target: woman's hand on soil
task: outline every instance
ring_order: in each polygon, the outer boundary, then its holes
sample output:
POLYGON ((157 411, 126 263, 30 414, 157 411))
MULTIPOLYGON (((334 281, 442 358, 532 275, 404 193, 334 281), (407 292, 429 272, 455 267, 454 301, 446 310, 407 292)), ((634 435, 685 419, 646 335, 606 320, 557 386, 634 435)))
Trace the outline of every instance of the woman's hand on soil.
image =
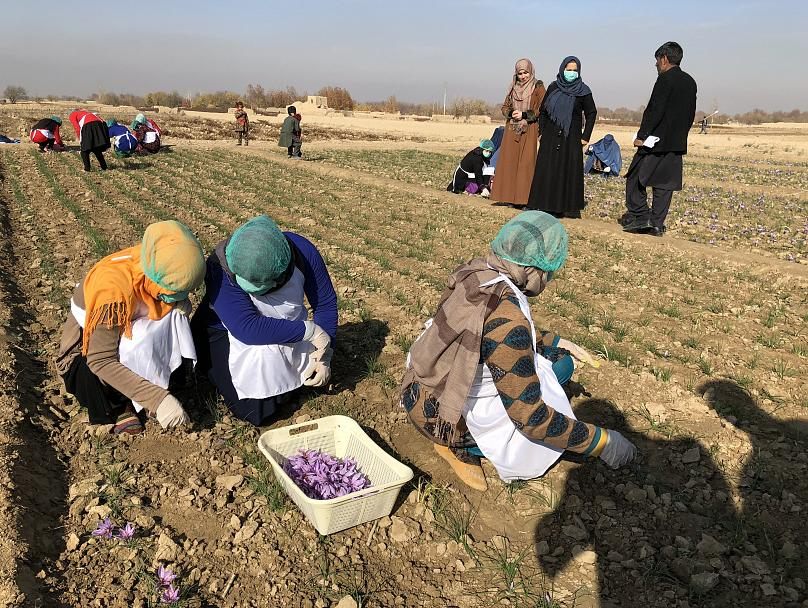
POLYGON ((569 351, 574 358, 581 362, 586 363, 596 368, 600 367, 600 362, 591 356, 585 349, 570 341, 562 338, 558 342, 557 346, 569 351))

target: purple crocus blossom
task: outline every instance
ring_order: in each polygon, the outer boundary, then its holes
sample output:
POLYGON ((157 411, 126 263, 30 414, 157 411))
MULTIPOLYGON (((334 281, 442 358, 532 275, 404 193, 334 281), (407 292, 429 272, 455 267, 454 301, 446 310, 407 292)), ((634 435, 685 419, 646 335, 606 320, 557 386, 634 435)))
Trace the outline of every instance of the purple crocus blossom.
POLYGON ((284 465, 284 470, 308 497, 322 500, 340 497, 370 487, 370 482, 366 475, 359 470, 356 461, 351 458, 341 459, 330 455, 319 450, 300 450, 298 454, 290 457, 284 465))
POLYGON ((113 537, 113 529, 115 525, 108 516, 107 518, 99 523, 97 527, 92 533, 93 536, 110 539, 113 537))
POLYGON ((135 536, 136 526, 130 522, 127 522, 125 526, 118 529, 115 535, 116 538, 120 540, 126 541, 130 540, 135 536))
POLYGON ((179 601, 180 595, 179 589, 174 587, 171 583, 168 586, 164 588, 160 597, 160 602, 164 604, 173 604, 179 601))
POLYGON ((170 587, 173 582, 177 577, 171 570, 160 565, 157 571, 158 584, 162 587, 170 587))

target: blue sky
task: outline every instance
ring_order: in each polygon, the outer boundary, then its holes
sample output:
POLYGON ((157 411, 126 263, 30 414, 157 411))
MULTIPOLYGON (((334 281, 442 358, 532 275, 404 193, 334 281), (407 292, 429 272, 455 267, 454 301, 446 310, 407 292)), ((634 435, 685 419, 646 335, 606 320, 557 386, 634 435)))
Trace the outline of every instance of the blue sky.
POLYGON ((463 0, 392 2, 362 0, 278 2, 225 2, 172 0, 128 2, 87 0, 69 8, 66 2, 28 0, 24 2, 3 2, 0 47, 0 90, 8 84, 20 84, 33 94, 53 93, 83 95, 102 90, 139 93, 175 89, 183 93, 227 89, 242 92, 250 82, 277 89, 289 85, 311 92, 327 84, 346 87, 357 100, 377 100, 393 95, 405 101, 440 101, 445 83, 450 97, 480 97, 496 103, 504 96, 516 58, 531 57, 542 80, 552 82, 565 55, 577 55, 582 60, 582 75, 599 105, 636 107, 646 102, 656 76, 652 52, 665 40, 677 40, 686 50, 682 67, 698 81, 700 110, 714 106, 732 114, 760 107, 769 110, 808 109, 808 72, 803 61, 808 25, 808 3, 796 1, 625 1, 531 2, 463 0), (48 41, 47 14, 54 16, 48 41))

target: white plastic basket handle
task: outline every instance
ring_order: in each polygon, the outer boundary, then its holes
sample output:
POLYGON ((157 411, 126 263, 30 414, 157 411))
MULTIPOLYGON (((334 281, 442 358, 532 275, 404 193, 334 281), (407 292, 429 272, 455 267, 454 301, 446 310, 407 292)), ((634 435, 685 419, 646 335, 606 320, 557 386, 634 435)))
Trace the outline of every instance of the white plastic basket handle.
POLYGON ((294 428, 290 429, 288 432, 289 435, 292 436, 311 431, 319 429, 319 424, 315 422, 313 423, 294 428))

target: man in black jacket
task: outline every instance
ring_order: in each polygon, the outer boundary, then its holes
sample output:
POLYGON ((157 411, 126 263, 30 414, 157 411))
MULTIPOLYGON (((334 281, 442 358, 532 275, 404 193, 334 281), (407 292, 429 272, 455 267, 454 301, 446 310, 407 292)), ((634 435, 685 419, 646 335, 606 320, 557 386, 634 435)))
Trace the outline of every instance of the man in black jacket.
POLYGON ((697 84, 692 77, 680 69, 679 65, 683 56, 682 46, 675 42, 666 42, 655 53, 658 76, 638 130, 634 144, 637 150, 626 175, 626 199, 627 211, 623 220, 623 231, 635 233, 650 233, 661 237, 665 231, 665 222, 673 192, 682 189, 682 158, 687 152, 687 137, 695 117, 697 84), (648 206, 646 189, 649 185, 653 190, 652 207, 648 206))

